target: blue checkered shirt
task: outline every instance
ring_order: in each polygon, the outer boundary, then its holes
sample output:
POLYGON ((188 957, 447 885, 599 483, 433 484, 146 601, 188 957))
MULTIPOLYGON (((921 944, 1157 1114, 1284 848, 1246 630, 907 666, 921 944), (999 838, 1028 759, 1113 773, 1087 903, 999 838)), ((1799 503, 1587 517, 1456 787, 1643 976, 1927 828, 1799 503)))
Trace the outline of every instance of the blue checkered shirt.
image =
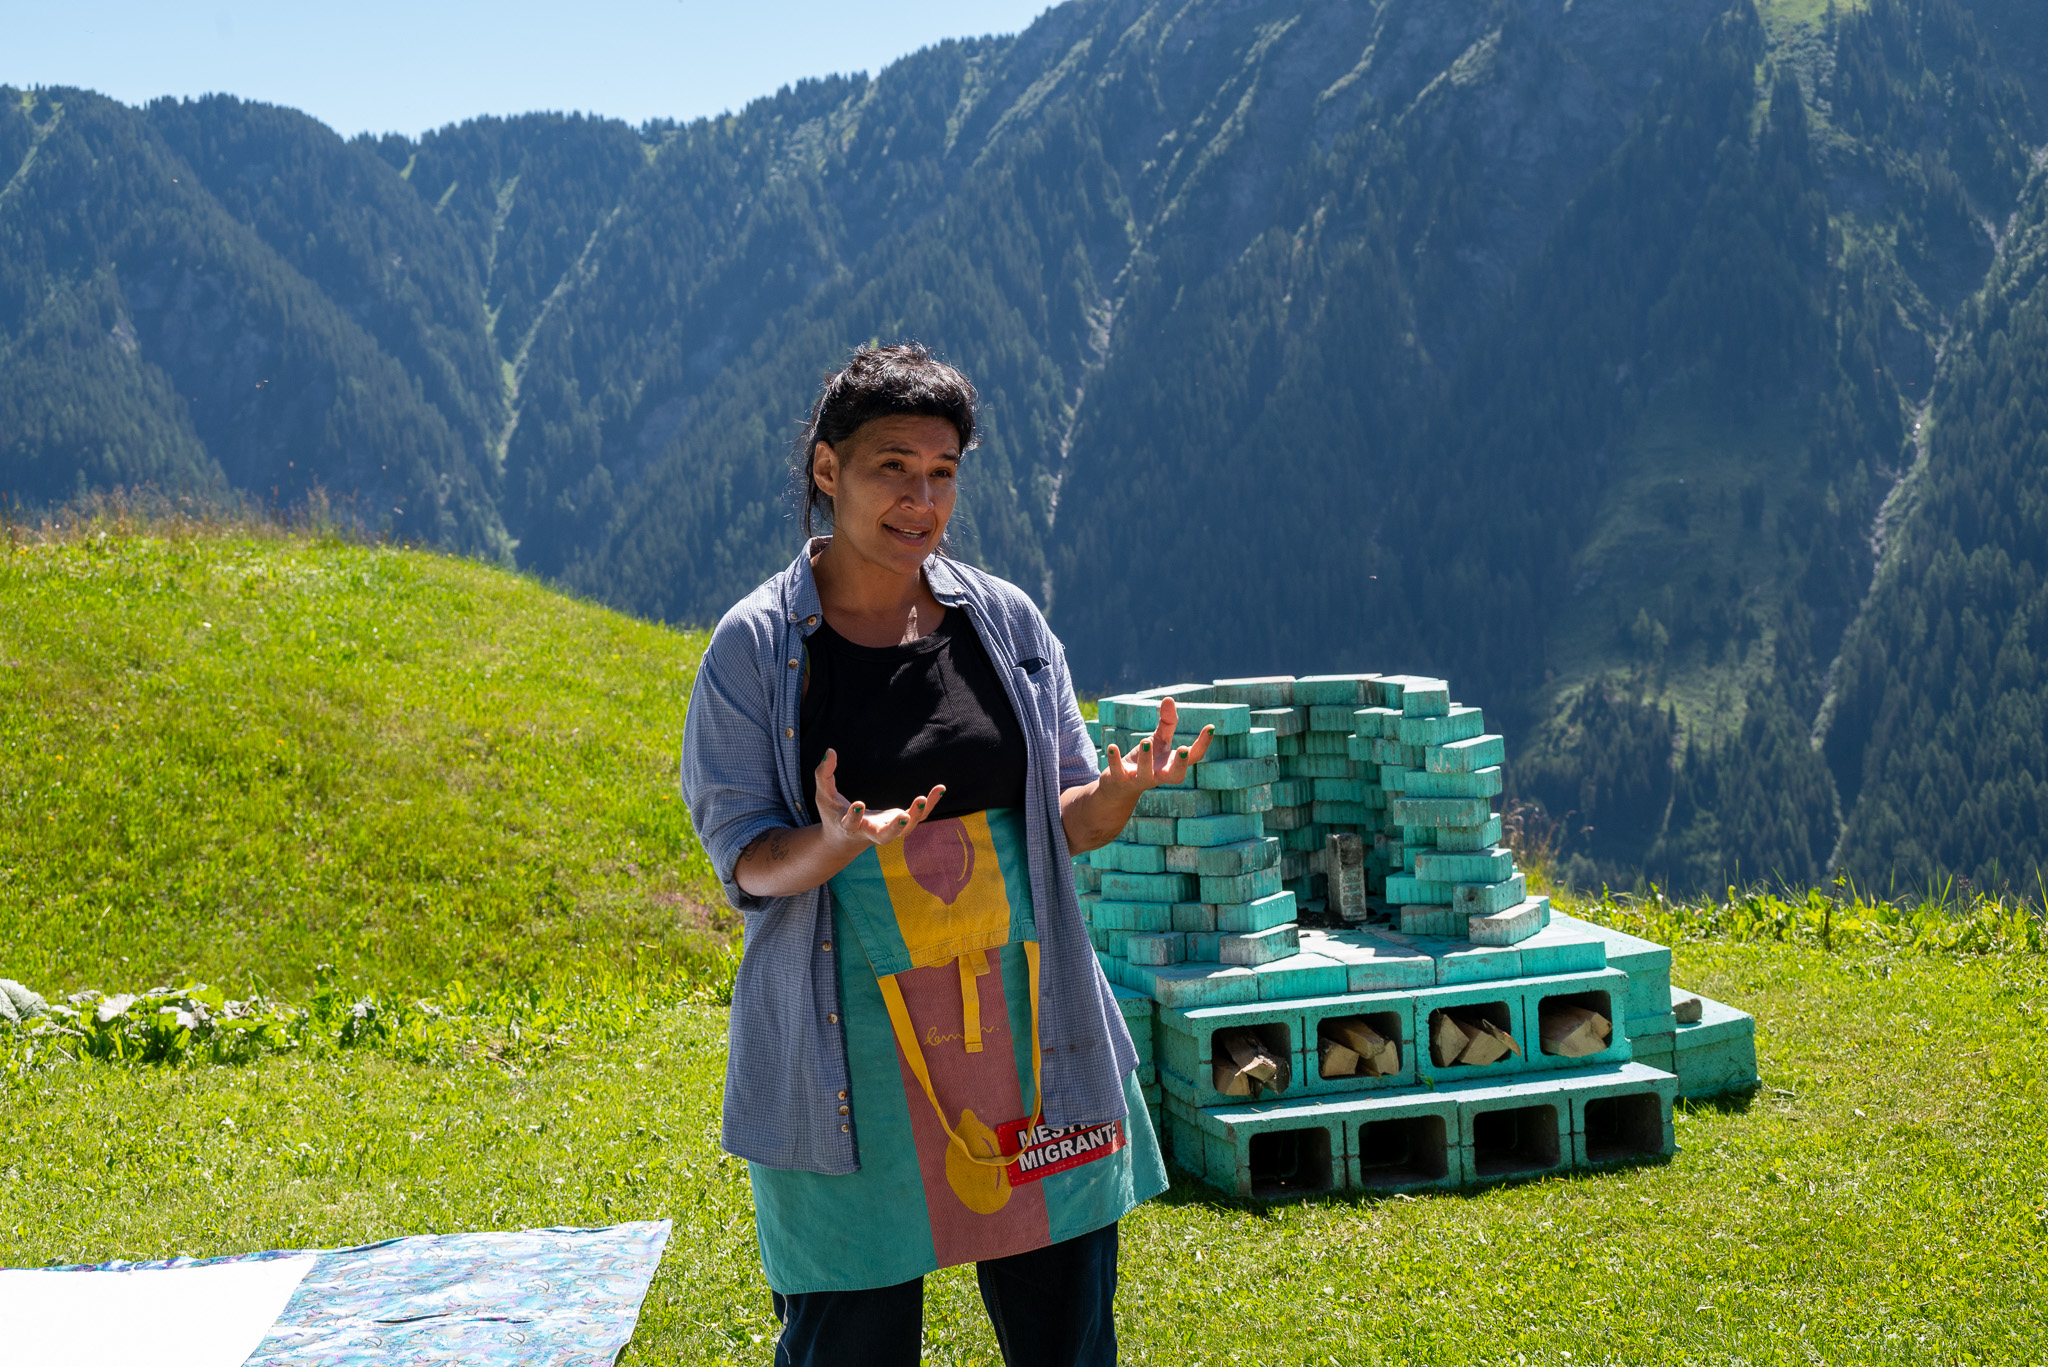
MULTIPOLYGON (((823 618, 810 561, 816 543, 732 609, 717 626, 691 692, 682 747, 681 788, 697 832, 746 928, 730 1018, 722 1139, 727 1151, 768 1167, 841 1175, 858 1170, 859 1097, 851 1097, 828 888, 784 898, 755 898, 738 887, 733 871, 744 849, 767 830, 810 825, 806 797, 812 777, 799 759, 800 679, 806 639, 823 618)), ((1041 956, 1040 1017, 1045 1120, 1054 1125, 1099 1124, 1126 1114, 1122 1078, 1136 1066, 1135 1050, 1083 924, 1058 803, 1063 790, 1092 781, 1098 773, 1061 645, 1029 597, 1009 583, 950 559, 932 557, 924 567, 933 595, 950 610, 965 610, 1006 689, 1027 741, 1027 860, 1041 956)))

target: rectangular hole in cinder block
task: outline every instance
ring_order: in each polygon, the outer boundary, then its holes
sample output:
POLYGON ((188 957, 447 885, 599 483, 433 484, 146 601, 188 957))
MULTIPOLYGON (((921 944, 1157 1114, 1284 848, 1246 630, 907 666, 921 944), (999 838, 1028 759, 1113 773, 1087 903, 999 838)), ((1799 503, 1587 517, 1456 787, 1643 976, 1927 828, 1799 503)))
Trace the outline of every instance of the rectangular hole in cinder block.
POLYGON ((1418 1116, 1367 1122, 1359 1128, 1357 1145, 1358 1181, 1363 1188, 1396 1187, 1443 1179, 1448 1173, 1447 1127, 1442 1116, 1418 1116))
POLYGON ((1278 1067, 1273 1084, 1254 1083, 1250 1092, 1242 1094, 1248 1099, 1253 1096, 1286 1091, 1291 1082, 1292 1053, 1290 1028, 1284 1022, 1266 1022, 1257 1024, 1231 1026, 1213 1030, 1211 1038, 1211 1061, 1214 1069, 1216 1090, 1227 1095, 1238 1095, 1224 1085, 1236 1068, 1235 1061, 1226 1041, 1232 1035, 1247 1032, 1256 1037, 1266 1054, 1278 1067))
POLYGON ((1594 990, 1545 996, 1539 1001, 1535 1034, 1538 1046, 1544 1053, 1565 1057, 1586 1057, 1611 1047, 1615 1027, 1611 997, 1607 991, 1594 990))
POLYGON ((1559 1166, 1562 1156, 1562 1135, 1557 1108, 1548 1104, 1484 1111, 1473 1117, 1472 1147, 1477 1176, 1493 1177, 1546 1171, 1559 1166))
POLYGON ((1318 1025, 1317 1070, 1322 1078, 1387 1076, 1399 1072, 1401 1067, 1401 1018, 1399 1012, 1385 1011, 1324 1019, 1318 1025), (1376 1057, 1367 1057, 1359 1050, 1369 1046, 1374 1036, 1386 1043, 1376 1057), (1346 1051, 1332 1056, 1333 1044, 1346 1051))
POLYGON ((1331 1191, 1335 1184, 1329 1131, 1319 1126, 1312 1128, 1264 1131, 1250 1137, 1248 1155, 1252 1196, 1273 1197, 1315 1194, 1331 1191))
POLYGON ((1587 1157, 1590 1162, 1619 1161, 1663 1154, 1665 1141, 1662 1101, 1654 1092, 1594 1099, 1585 1104, 1584 1117, 1587 1157))
POLYGON ((1491 1024, 1504 1036, 1511 1035, 1512 1016, 1507 1001, 1470 1003, 1431 1011, 1427 1023, 1427 1038, 1417 1044, 1427 1049, 1436 1067, 1475 1066, 1501 1062, 1514 1057, 1513 1051, 1505 1048, 1497 1037, 1490 1036, 1479 1023, 1483 1021, 1491 1024), (1467 1041, 1456 1057, 1446 1054, 1442 1026, 1448 1020, 1467 1041))

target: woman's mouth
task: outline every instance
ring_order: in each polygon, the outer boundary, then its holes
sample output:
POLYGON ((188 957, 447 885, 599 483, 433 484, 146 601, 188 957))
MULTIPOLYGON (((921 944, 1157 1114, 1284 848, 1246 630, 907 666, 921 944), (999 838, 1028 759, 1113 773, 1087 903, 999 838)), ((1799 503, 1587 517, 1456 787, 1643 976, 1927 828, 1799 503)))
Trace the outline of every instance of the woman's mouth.
POLYGON ((912 529, 888 523, 882 524, 884 530, 908 546, 922 547, 930 535, 930 528, 912 529))

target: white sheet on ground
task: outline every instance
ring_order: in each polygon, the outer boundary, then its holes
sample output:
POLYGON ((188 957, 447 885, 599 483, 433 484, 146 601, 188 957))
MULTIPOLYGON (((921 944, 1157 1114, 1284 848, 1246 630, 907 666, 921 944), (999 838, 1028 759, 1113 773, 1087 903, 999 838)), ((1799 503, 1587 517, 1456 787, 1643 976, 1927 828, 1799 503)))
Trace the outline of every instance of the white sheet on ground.
POLYGON ((128 1270, 0 1270, 0 1361, 12 1367, 75 1367, 82 1363, 146 1363, 150 1367, 239 1367, 260 1344, 317 1257, 307 1256, 172 1268, 128 1270))

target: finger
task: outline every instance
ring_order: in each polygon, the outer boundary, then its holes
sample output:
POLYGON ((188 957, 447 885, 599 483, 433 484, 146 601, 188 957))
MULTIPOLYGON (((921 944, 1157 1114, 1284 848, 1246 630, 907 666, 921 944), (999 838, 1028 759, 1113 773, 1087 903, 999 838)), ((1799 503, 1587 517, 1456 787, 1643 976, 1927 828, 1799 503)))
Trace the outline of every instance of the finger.
POLYGON ((1107 762, 1105 773, 1119 781, 1126 776, 1126 769, 1124 760, 1117 745, 1112 743, 1107 746, 1107 762))
POLYGON ((937 785, 927 794, 915 799, 907 811, 910 819, 909 826, 915 826, 928 818, 944 791, 943 785, 937 785))
POLYGON ((836 787, 836 751, 828 748, 814 772, 814 779, 821 799, 829 795, 835 802, 843 801, 836 787))
POLYGON ((1155 753, 1163 754, 1171 745, 1177 725, 1178 713, 1177 703, 1170 697, 1162 700, 1158 715, 1158 721, 1152 736, 1155 753))
POLYGON ((862 832, 866 810, 864 803, 855 802, 847 806, 840 820, 841 828, 851 833, 862 832))
POLYGON ((1208 751, 1214 736, 1214 726, 1205 726, 1195 742, 1183 751, 1190 763, 1199 763, 1208 751))

